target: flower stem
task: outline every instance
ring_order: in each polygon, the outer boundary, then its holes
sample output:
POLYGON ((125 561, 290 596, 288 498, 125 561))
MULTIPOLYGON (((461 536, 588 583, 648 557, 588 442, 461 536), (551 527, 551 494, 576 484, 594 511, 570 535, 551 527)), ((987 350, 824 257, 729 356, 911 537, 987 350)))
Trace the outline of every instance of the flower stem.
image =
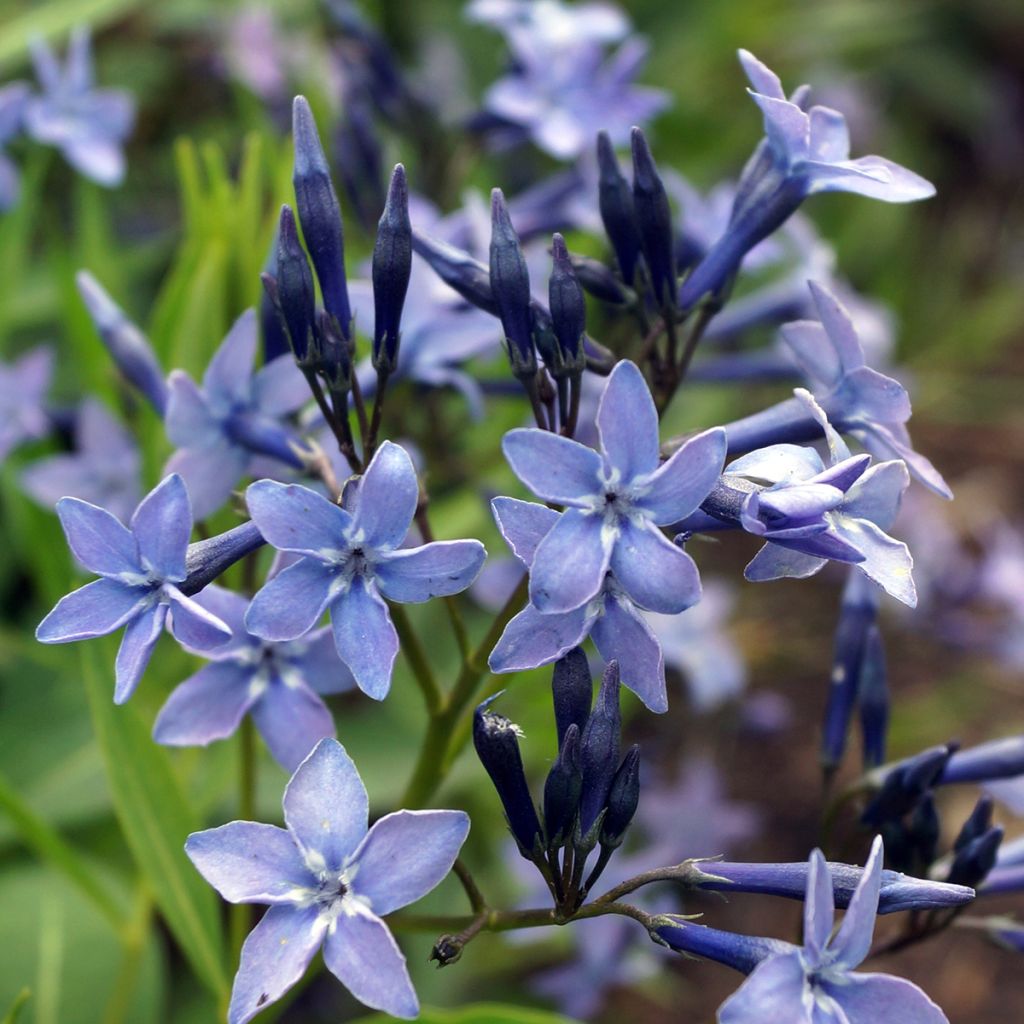
POLYGON ((392 603, 390 607, 391 616, 400 640, 400 645, 412 671, 414 677, 422 692, 427 712, 432 718, 438 714, 442 705, 442 693, 421 643, 403 607, 392 603))

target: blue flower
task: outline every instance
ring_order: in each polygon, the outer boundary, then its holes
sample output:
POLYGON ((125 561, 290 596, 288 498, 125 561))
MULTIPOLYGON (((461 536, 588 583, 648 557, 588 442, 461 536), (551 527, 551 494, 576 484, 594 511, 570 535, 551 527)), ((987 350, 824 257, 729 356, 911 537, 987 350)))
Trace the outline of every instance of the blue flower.
POLYGON ((308 385, 290 355, 278 357, 253 374, 258 340, 257 321, 254 310, 247 310, 234 324, 206 370, 201 390, 184 371, 176 370, 170 374, 165 426, 169 439, 179 448, 166 465, 166 472, 178 472, 187 483, 195 516, 201 520, 221 507, 241 478, 251 471, 254 456, 265 455, 300 469, 303 462, 295 451, 298 440, 280 422, 281 417, 298 409, 309 397, 308 385))
POLYGON ((63 643, 96 637, 126 626, 116 662, 115 703, 123 703, 134 693, 169 614, 172 632, 181 643, 202 651, 226 643, 231 637, 230 628, 175 586, 187 580, 186 557, 192 525, 192 513, 185 485, 178 475, 169 476, 142 500, 127 527, 105 509, 75 498, 62 498, 56 509, 73 554, 84 567, 101 577, 62 598, 36 629, 36 638, 43 643, 63 643))
POLYGON ((131 131, 134 120, 134 103, 130 95, 122 90, 99 89, 94 86, 90 36, 87 28, 79 27, 71 36, 64 68, 45 41, 37 39, 32 42, 32 55, 36 73, 42 92, 28 100, 25 112, 25 123, 28 133, 37 141, 60 149, 67 161, 85 176, 102 185, 110 187, 120 184, 124 176, 125 164, 122 146, 131 131))
POLYGON ((387 440, 380 446, 359 483, 351 511, 339 507, 308 488, 261 479, 249 487, 246 494, 250 515, 268 542, 279 550, 296 552, 303 556, 267 583, 255 597, 245 617, 248 631, 266 640, 285 641, 303 636, 329 609, 338 653, 350 669, 361 690, 378 700, 388 693, 399 641, 384 600, 417 603, 463 591, 478 574, 487 553, 477 540, 456 540, 400 549, 412 523, 419 497, 417 477, 407 452, 387 440))
POLYGON ((543 501, 569 506, 538 546, 530 578, 530 600, 539 613, 564 613, 582 607, 598 595, 609 569, 630 600, 648 610, 676 614, 700 600, 700 582, 694 561, 657 528, 677 521, 698 507, 714 485, 724 462, 726 435, 721 429, 709 430, 691 439, 664 464, 659 464, 658 415, 646 383, 635 364, 623 360, 610 375, 597 415, 601 452, 558 435, 535 429, 516 429, 505 434, 502 448, 515 474, 543 501))
POLYGON ((130 432, 114 418, 102 403, 92 398, 86 398, 75 416, 75 452, 48 456, 29 465, 21 475, 21 485, 28 494, 45 507, 50 508, 63 496, 75 497, 106 509, 126 523, 141 498, 141 456, 130 432))
POLYGON ((50 419, 43 403, 51 381, 53 366, 53 351, 47 346, 39 346, 30 350, 9 364, 0 363, 0 465, 14 448, 24 442, 42 437, 50 430, 50 419))
POLYGON ((419 1005, 401 952, 382 917, 415 901, 437 886, 449 872, 470 828, 467 814, 454 810, 400 811, 384 816, 368 829, 368 796, 355 766, 338 741, 324 738, 298 767, 285 790, 283 801, 285 828, 240 820, 190 835, 184 849, 204 878, 229 902, 268 904, 269 908, 243 945, 228 1012, 228 1024, 244 1024, 296 984, 321 946, 327 967, 361 1003, 405 1020, 417 1016, 419 1005))
POLYGON ((833 880, 821 850, 814 850, 810 859, 805 900, 803 947, 764 958, 741 986, 719 1009, 718 1024, 815 1024, 833 1022, 853 1024, 949 1024, 944 1014, 918 987, 906 980, 885 974, 853 973, 870 952, 881 882, 883 854, 881 838, 875 839, 867 865, 836 935, 832 935, 834 921, 833 880))
POLYGON ((351 675, 339 660, 328 628, 316 630, 297 640, 277 643, 261 640, 247 631, 243 619, 249 603, 244 597, 212 585, 199 594, 196 602, 229 626, 233 639, 207 656, 212 662, 180 685, 171 694, 154 723, 153 736, 158 743, 174 746, 205 745, 232 735, 248 712, 277 762, 292 773, 320 739, 335 736, 334 719, 319 695, 343 692, 355 685, 351 675))
POLYGON ((22 82, 12 82, 0 88, 0 212, 7 210, 17 202, 20 186, 17 167, 3 152, 3 147, 21 129, 28 92, 28 86, 22 82))

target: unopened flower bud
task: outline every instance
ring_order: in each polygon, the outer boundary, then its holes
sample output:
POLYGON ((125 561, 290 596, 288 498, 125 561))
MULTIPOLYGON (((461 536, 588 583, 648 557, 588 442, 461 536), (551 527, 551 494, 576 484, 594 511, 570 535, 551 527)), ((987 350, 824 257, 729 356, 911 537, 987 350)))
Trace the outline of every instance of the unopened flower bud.
POLYGON ((969 842, 955 854, 947 879, 949 883, 973 887, 977 887, 986 877, 995 865, 998 851, 1004 832, 1002 826, 993 826, 969 842))
POLYGON ((628 751, 613 780, 607 803, 607 810, 602 822, 600 840, 602 847, 616 848, 621 844, 637 809, 639 798, 639 745, 634 745, 628 751))
POLYGON ((554 335, 557 343, 558 357, 549 367, 554 376, 577 376, 582 373, 586 362, 583 346, 586 311, 583 291, 577 278, 562 234, 554 233, 552 245, 553 269, 549 284, 549 304, 554 335))
MULTIPOLYGON (((978 800, 973 810, 964 823, 953 845, 954 851, 958 853, 992 826, 993 799, 987 795, 982 795, 978 800)), ((999 857, 1001 864, 1004 858, 999 857)))
POLYGON ((498 309, 514 375, 522 380, 536 372, 536 360, 532 335, 531 299, 528 269, 501 190, 494 188, 491 195, 492 232, 490 247, 490 274, 491 290, 498 309))
POLYGON ((631 136, 634 172, 633 197, 636 220, 640 235, 642 250, 648 267, 655 299, 659 307, 664 310, 674 309, 676 302, 676 276, 674 251, 675 247, 671 211, 666 191, 642 130, 634 126, 631 136))
POLYGON ((408 191, 404 167, 398 163, 393 173, 384 210, 379 222, 372 263, 372 273, 375 316, 373 344, 373 364, 378 373, 391 373, 397 365, 401 317, 411 274, 412 258, 412 236, 408 205, 408 191))
POLYGON ((582 780, 579 759, 579 747, 580 735, 578 727, 571 723, 565 734, 560 751, 547 776, 544 789, 544 825, 548 848, 553 850, 561 847, 572 832, 579 808, 582 780))
POLYGON ((572 649, 555 663, 552 678, 552 692, 558 742, 560 750, 570 724, 575 725, 581 734, 590 715, 593 692, 593 686, 587 657, 581 648, 577 647, 572 649))
POLYGON ((641 246, 640 235, 636 220, 633 196, 629 185, 621 173, 616 156, 607 132, 600 131, 597 138, 597 153, 600 173, 599 184, 599 205, 602 221, 613 250, 624 282, 630 287, 634 287, 641 246))
POLYGON ((597 819, 606 806, 613 779, 618 769, 621 719, 619 705, 620 674, 617 661, 610 661, 605 671, 597 701, 582 734, 581 749, 582 788, 580 818, 581 836, 586 837, 597 819))
POLYGON ((315 333, 315 294, 312 276, 306 254, 299 241, 293 213, 289 206, 283 205, 280 214, 276 259, 276 278, 264 279, 265 289, 279 309, 293 354, 300 367, 310 366, 315 333))

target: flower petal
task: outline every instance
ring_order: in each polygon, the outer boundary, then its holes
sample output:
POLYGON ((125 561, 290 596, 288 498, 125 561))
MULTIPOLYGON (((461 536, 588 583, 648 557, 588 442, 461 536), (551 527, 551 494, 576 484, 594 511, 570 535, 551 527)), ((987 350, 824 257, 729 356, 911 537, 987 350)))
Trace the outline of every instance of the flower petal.
POLYGON ((320 740, 335 737, 336 733, 333 717, 323 701, 305 685, 289 685, 278 679, 273 681, 252 708, 252 719, 275 759, 287 772, 293 772, 320 740))
POLYGON ((216 397, 226 405, 235 404, 249 405, 251 397, 251 380, 255 363, 258 334, 255 310, 250 307, 237 318, 209 363, 203 378, 203 389, 210 398, 216 397))
POLYGON ((228 1014, 228 1024, 245 1024, 279 998, 299 981, 323 941, 324 929, 316 906, 303 909, 283 905, 271 907, 247 938, 242 948, 239 968, 234 980, 228 1014))
POLYGON ((655 523, 665 525, 682 519, 697 509, 714 487, 722 472, 727 451, 727 433, 721 428, 715 428, 697 435, 689 440, 643 482, 637 484, 635 503, 650 513, 655 523))
POLYGON ((779 77, 751 53, 744 49, 739 49, 738 55, 744 71, 754 90, 763 95, 781 100, 785 100, 785 94, 779 77))
POLYGON ((905 423, 911 417, 911 406, 908 392, 898 381, 863 365, 847 374, 835 395, 823 399, 832 411, 832 418, 841 424, 847 421, 855 422, 861 419, 883 423, 905 423))
POLYGON ((912 608, 917 605, 917 592, 912 575, 913 559, 906 544, 891 537, 868 519, 855 519, 839 514, 833 514, 837 531, 842 538, 862 553, 865 559, 856 565, 860 569, 893 597, 912 608))
POLYGON ((718 1012, 718 1024, 818 1024, 809 1011, 813 1003, 809 1000, 805 1001, 806 980, 799 953, 795 952, 767 958, 758 965, 736 992, 723 1003, 718 1012))
POLYGON ((365 788, 354 764, 340 743, 329 738, 321 740, 296 770, 286 787, 283 799, 284 818, 289 830, 302 851, 310 868, 316 872, 321 862, 328 871, 338 871, 357 847, 367 832, 368 814, 368 800, 365 788))
POLYGON ((250 601, 243 595, 214 584, 209 584, 192 598, 194 602, 229 628, 232 634, 231 642, 218 647, 211 656, 208 652, 192 651, 220 659, 230 654, 237 654, 246 648, 255 646, 259 643, 246 629, 244 620, 250 601))
POLYGON ((847 191, 888 202, 903 203, 929 198, 935 194, 935 187, 924 178, 902 166, 879 156, 869 155, 854 160, 837 163, 825 163, 807 160, 803 166, 810 179, 809 189, 811 193, 827 191, 847 191))
POLYGON ((514 473, 533 493, 544 500, 559 504, 581 505, 587 503, 604 489, 601 481, 602 459, 597 452, 577 442, 553 433, 532 428, 507 431, 502 441, 502 449, 514 473))
POLYGON ((374 575, 381 594, 389 600, 405 603, 425 602, 434 597, 456 594, 466 589, 477 576, 486 556, 484 546, 477 540, 457 540, 442 542, 434 542, 418 547, 380 553, 374 568, 374 575))
POLYGON ((876 836, 868 860, 835 938, 829 945, 829 953, 835 965, 851 970, 864 961, 870 951, 878 908, 883 862, 883 845, 881 837, 876 836))
POLYGON ((920 482, 944 499, 951 500, 954 494, 945 480, 928 458, 913 449, 906 428, 901 424, 858 423, 849 425, 848 432, 859 441, 875 458, 882 459, 896 458, 904 461, 912 475, 920 482))
POLYGON ((761 582, 787 578, 805 579, 815 574, 826 564, 827 559, 790 549, 781 544, 768 542, 764 545, 744 569, 744 577, 750 582, 761 582))
POLYGON ((508 497, 497 497, 492 500, 491 505, 499 530, 516 557, 528 568, 532 565, 537 547, 559 518, 560 514, 544 505, 508 497))
POLYGON ((619 471, 620 478, 624 483, 657 470, 659 461, 659 441, 658 414, 648 386, 639 368, 627 359, 616 364, 599 402, 597 414, 597 425, 601 446, 611 467, 619 471))
POLYGON ((494 673, 511 672, 535 668, 553 662, 581 643, 591 630, 596 614, 587 604, 567 613, 543 614, 529 604, 510 621, 489 657, 488 665, 494 673))
POLYGON ((849 157, 850 147, 849 132, 845 118, 840 112, 826 106, 814 106, 809 110, 810 132, 810 155, 812 159, 829 163, 846 161, 849 157))
POLYGON ((212 446, 179 449, 168 460, 164 468, 164 473, 181 475, 186 484, 194 518, 200 522, 220 509, 229 498, 236 485, 246 474, 250 459, 249 452, 221 437, 212 446))
POLYGON ((369 1007, 402 1019, 413 1019, 419 1014, 419 1004, 408 973, 405 958, 385 923, 371 913, 343 914, 337 918, 334 929, 329 932, 324 947, 324 959, 328 968, 360 1002, 369 1007))
POLYGON ((272 360, 260 369, 253 378, 253 402, 257 410, 267 416, 276 417, 291 413, 298 409, 311 399, 309 385, 290 354, 284 354, 272 360))
POLYGON ((210 663, 175 688, 157 716, 153 729, 153 739, 158 743, 171 746, 204 746, 233 734, 256 698, 252 692, 253 670, 234 661, 210 663))
POLYGON ((780 328, 781 338, 795 356, 801 372, 814 383, 832 387, 838 384, 842 376, 843 370, 840 354, 821 323, 807 320, 802 320, 783 324, 780 328))
POLYGON ((66 497, 57 502, 56 509, 69 546, 78 561, 91 572, 108 577, 124 576, 137 577, 144 574, 139 564, 139 556, 135 539, 130 531, 111 513, 97 506, 73 497, 66 497))
POLYGON ((735 460, 727 466, 726 475, 742 476, 753 481, 771 484, 801 482, 821 473, 824 467, 820 457, 813 448, 789 444, 777 444, 751 452, 735 460))
POLYGON ((608 569, 617 534, 616 530, 607 527, 601 515, 568 508, 538 546, 530 575, 530 602, 540 611, 546 613, 568 612, 585 604, 599 592, 608 569))
POLYGON ((415 469, 409 455, 401 446, 385 440, 378 449, 361 479, 357 493, 355 515, 355 527, 362 535, 365 544, 370 548, 396 549, 405 539, 415 513, 419 498, 419 489, 415 469))
POLYGON ((185 852, 203 877, 229 903, 296 903, 295 890, 315 888, 316 882, 303 860, 302 855, 288 831, 273 825, 246 821, 234 821, 218 827, 190 834, 185 844, 185 852))
POLYGON ((187 574, 186 553, 192 529, 192 511, 187 490, 181 475, 171 474, 143 499, 131 518, 131 529, 137 542, 141 564, 161 579, 176 582, 184 580, 187 574))
POLYGON ((875 464, 868 469, 849 487, 842 509, 843 514, 870 521, 883 529, 888 529, 894 521, 898 512, 903 494, 909 485, 909 474, 904 462, 896 460, 875 464))
POLYGON ((418 900, 438 885, 448 874, 469 832, 470 822, 467 813, 453 810, 400 811, 387 815, 376 822, 365 837, 353 858, 357 871, 353 884, 358 896, 369 899, 371 908, 377 916, 384 916, 418 900))
POLYGON ((168 392, 165 416, 165 430, 171 443, 180 448, 206 447, 214 443, 221 435, 221 426, 212 414, 205 396, 192 379, 183 370, 173 370, 168 378, 168 392))
POLYGON ((842 985, 825 981, 821 987, 841 1006, 849 1024, 949 1024, 947 1016, 919 987, 905 979, 879 973, 863 973, 844 976, 842 985))
POLYGON ((380 700, 386 696, 390 688, 393 665, 399 649, 399 640, 386 605, 372 585, 367 585, 363 577, 356 576, 348 590, 331 604, 332 627, 338 654, 350 669, 360 689, 373 699, 380 700))
POLYGON ((166 620, 168 609, 167 604, 157 603, 146 609, 127 624, 115 662, 115 681, 114 704, 122 704, 130 698, 138 684, 147 666, 154 647, 160 636, 166 620))
POLYGON ((634 692, 651 711, 662 714, 668 708, 664 662, 661 647, 649 626, 624 595, 609 595, 605 599, 603 614, 594 623, 592 634, 594 642, 605 661, 618 660, 622 684, 634 692))
POLYGON ((203 652, 223 646, 232 639, 232 632, 223 622, 197 602, 181 593, 178 589, 168 583, 163 586, 163 593, 169 602, 171 613, 170 628, 176 639, 190 649, 203 652))
POLYGON ((330 627, 324 627, 287 644, 286 650, 278 652, 289 662, 289 671, 294 672, 315 694, 327 695, 349 691, 355 687, 355 681, 347 667, 339 658, 330 627))
POLYGON ((670 614, 681 612, 699 601, 701 592, 698 570, 693 560, 687 553, 667 539, 657 528, 649 524, 639 525, 633 521, 627 521, 622 524, 620 535, 613 550, 610 567, 617 581, 632 601, 646 610, 670 614))
POLYGON ((768 97, 752 92, 750 95, 762 111, 765 134, 776 157, 790 167, 806 160, 809 144, 809 120, 807 115, 796 105, 784 99, 768 97))
POLYGON ((815 966, 821 965, 826 947, 831 936, 834 918, 834 909, 832 879, 823 854, 819 849, 814 849, 809 860, 809 868, 804 907, 804 942, 805 950, 811 964, 815 966))
POLYGON ((246 502, 251 516, 268 543, 280 550, 301 552, 323 561, 341 556, 352 528, 352 518, 349 513, 317 492, 297 484, 284 484, 264 478, 252 484, 246 490, 246 502))
POLYGON ((118 629, 138 613, 145 604, 155 600, 151 589, 131 586, 114 580, 101 578, 83 586, 62 598, 36 629, 36 639, 43 643, 65 643, 104 635, 118 629))
POLYGON ((264 639, 282 641, 296 639, 315 627, 332 598, 332 585, 338 576, 332 568, 313 558, 304 557, 287 567, 268 581, 254 597, 245 616, 245 624, 249 632, 264 639))

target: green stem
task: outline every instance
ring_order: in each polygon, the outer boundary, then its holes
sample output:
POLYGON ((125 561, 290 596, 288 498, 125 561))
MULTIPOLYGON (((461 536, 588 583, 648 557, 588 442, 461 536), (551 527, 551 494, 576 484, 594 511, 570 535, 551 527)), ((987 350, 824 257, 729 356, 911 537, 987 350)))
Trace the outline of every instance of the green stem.
POLYGON ((398 634, 401 648, 408 662, 414 677, 422 692, 427 711, 432 718, 440 712, 442 705, 442 694, 425 652, 403 606, 391 603, 390 608, 392 620, 398 634))
POLYGON ((102 1018, 103 1024, 120 1024, 127 1021, 139 976, 146 940, 150 932, 153 908, 152 899, 145 887, 140 886, 132 916, 124 931, 123 940, 123 958, 102 1018))

